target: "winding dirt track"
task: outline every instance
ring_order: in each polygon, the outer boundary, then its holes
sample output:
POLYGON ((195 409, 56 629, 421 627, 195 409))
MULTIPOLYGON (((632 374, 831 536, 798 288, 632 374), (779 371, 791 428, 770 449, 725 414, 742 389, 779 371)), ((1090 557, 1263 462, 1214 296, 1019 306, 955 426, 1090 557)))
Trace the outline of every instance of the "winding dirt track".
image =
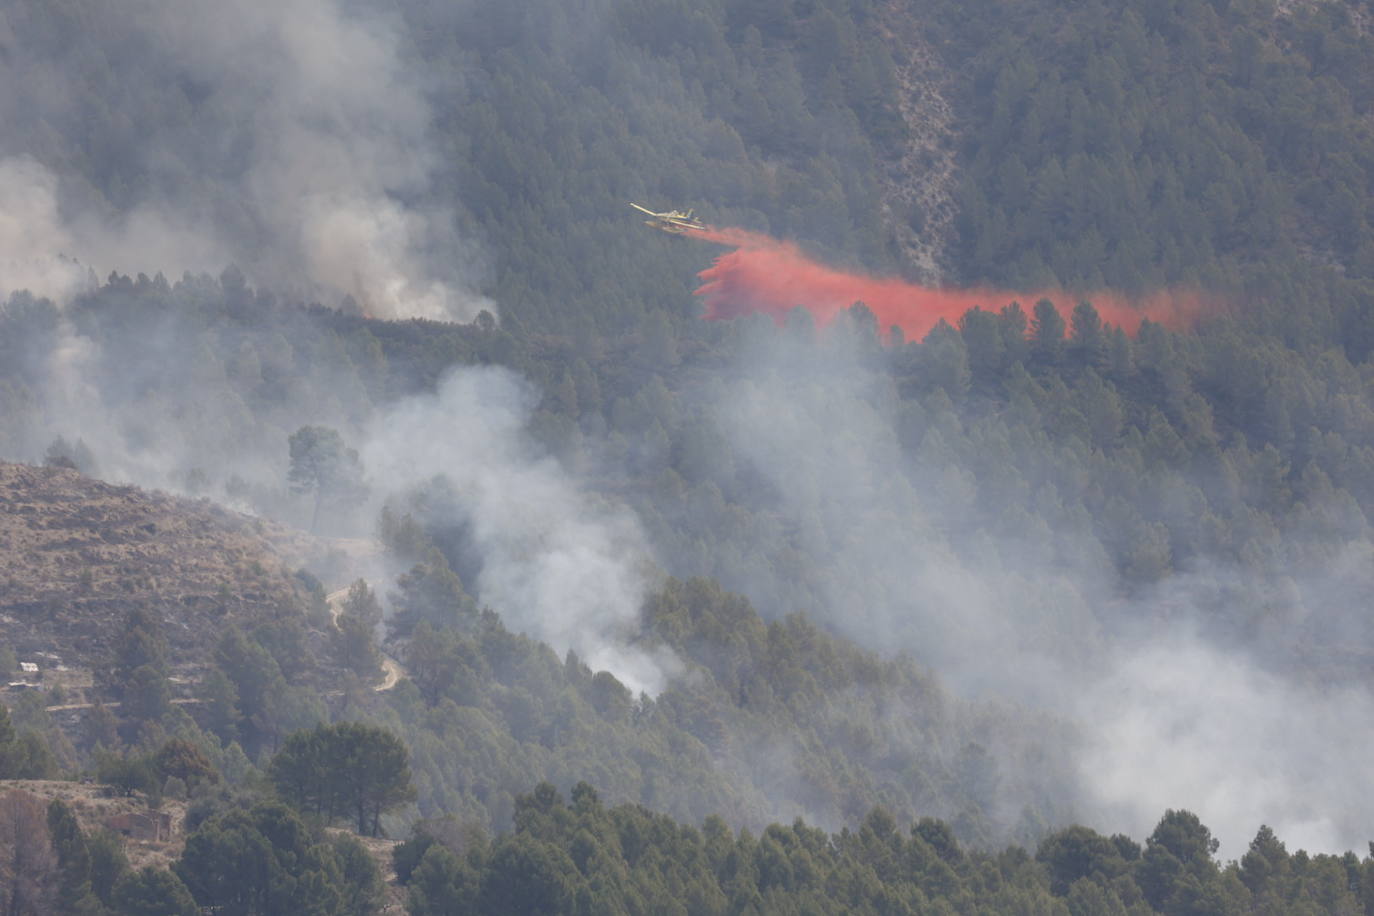
MULTIPOLYGON (((382 692, 393 688, 401 677, 405 676, 406 672, 397 660, 383 652, 381 656, 381 663, 384 670, 384 677, 381 683, 373 688, 375 692, 382 692)), ((342 602, 348 596, 349 586, 330 593, 325 596, 331 615, 331 620, 337 629, 337 618, 342 610, 342 602)))
MULTIPOLYGON (((81 710, 93 708, 95 704, 89 703, 65 704, 44 707, 46 712, 53 712, 75 710, 81 710)), ((206 701, 199 698, 177 698, 169 700, 172 705, 191 705, 204 703, 206 701)), ((118 708, 122 705, 118 700, 102 704, 107 708, 118 708)))
MULTIPOLYGON (((383 680, 372 689, 376 692, 391 690, 406 673, 402 665, 389 655, 381 653, 381 662, 384 672, 383 680)), ((337 617, 341 613, 343 600, 347 597, 349 588, 344 588, 328 594, 326 598, 333 624, 337 627, 337 617)), ((77 711, 93 708, 94 703, 86 703, 63 704, 44 707, 47 712, 77 711)), ((206 701, 198 698, 178 698, 170 700, 171 704, 182 705, 200 704, 206 701)), ((121 704, 116 701, 102 704, 108 708, 119 708, 121 704)))

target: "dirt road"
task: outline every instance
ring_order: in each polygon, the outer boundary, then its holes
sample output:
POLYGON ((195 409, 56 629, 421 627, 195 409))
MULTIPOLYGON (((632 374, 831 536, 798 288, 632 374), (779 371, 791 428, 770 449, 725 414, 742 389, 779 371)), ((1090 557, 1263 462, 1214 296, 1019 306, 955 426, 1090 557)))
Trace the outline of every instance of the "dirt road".
MULTIPOLYGON (((375 692, 382 692, 393 688, 401 677, 405 676, 406 672, 399 662, 382 651, 380 660, 385 674, 382 682, 373 688, 375 692)), ((342 609, 342 603, 347 598, 349 586, 330 593, 326 595, 326 599, 334 625, 337 629, 337 619, 342 609)))

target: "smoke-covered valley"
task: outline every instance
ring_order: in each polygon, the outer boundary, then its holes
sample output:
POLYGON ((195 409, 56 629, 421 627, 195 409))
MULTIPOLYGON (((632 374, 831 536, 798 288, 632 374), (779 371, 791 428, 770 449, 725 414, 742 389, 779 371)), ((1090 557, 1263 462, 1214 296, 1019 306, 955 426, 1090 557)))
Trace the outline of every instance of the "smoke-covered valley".
MULTIPOLYGON (((753 827, 797 817, 836 831, 883 804, 907 821, 936 815, 973 844, 1031 843, 1072 823, 1145 837, 1167 808, 1194 811, 1237 859, 1261 824, 1314 853, 1362 848, 1374 814, 1360 787, 1371 698, 1374 414, 1369 384, 1368 194, 1343 218, 1356 242, 1332 241, 1319 188, 1289 183, 1290 151, 1262 129, 1208 132, 1207 221, 1189 209, 1194 156, 1149 149, 1122 166, 1078 130, 1084 150, 992 167, 990 147, 1040 142, 1029 121, 1059 124, 1139 99, 1060 99, 1066 74, 1021 80, 1022 45, 1001 66, 935 2, 920 23, 979 74, 940 76, 963 111, 961 232, 949 249, 957 275, 984 289, 1126 289, 1123 300, 1179 283, 1227 303, 1183 327, 1111 328, 1096 309, 990 300, 906 343, 860 304, 819 330, 802 309, 704 323, 691 289, 716 250, 642 230, 623 201, 714 195, 716 220, 783 237, 860 277, 901 272, 876 207, 878 161, 891 168, 903 139, 880 35, 821 4, 776 19, 748 4, 713 4, 695 14, 594 3, 573 29, 566 11, 514 12, 476 1, 444 11, 320 0, 192 5, 142 1, 115 6, 18 4, 0 12, 0 111, 9 125, 0 154, 0 459, 70 464, 95 477, 200 497, 339 540, 379 540, 364 567, 340 553, 314 570, 330 591, 363 573, 386 608, 374 634, 413 676, 346 709, 402 731, 422 780, 409 821, 451 814, 505 829, 523 781, 590 782, 607 795, 697 820, 714 811, 753 827), (308 478, 291 453, 305 429, 338 433, 327 475, 308 478), (1111 222, 1134 207, 1155 238, 1111 222), (1071 164, 1098 197, 1065 186, 1071 164), (1252 146, 1283 162, 1260 175, 1252 146)), ((1172 85, 1129 47, 1091 72, 1124 85, 1172 85)), ((1372 169, 1361 133, 1327 176, 1372 169)), ((1113 143, 1150 145, 1176 125, 1154 123, 1113 143)), ((1326 78, 1367 106, 1333 51, 1326 78)), ((1237 124, 1268 123, 1249 99, 1237 124)))

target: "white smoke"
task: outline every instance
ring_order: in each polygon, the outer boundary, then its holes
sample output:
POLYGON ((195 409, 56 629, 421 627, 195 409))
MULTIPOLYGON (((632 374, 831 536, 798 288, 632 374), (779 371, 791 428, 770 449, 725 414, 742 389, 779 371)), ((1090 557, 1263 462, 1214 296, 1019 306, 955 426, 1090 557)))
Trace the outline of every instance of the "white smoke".
MULTIPOLYGON (((928 399, 921 445, 914 454, 899 442, 900 404, 885 372, 838 346, 794 348, 774 333, 742 354, 743 377, 702 407, 754 475, 768 481, 780 517, 804 557, 784 568, 806 570, 823 602, 809 613, 863 645, 882 652, 909 652, 960 694, 1020 704, 1029 716, 1048 714, 1064 719, 1084 741, 1078 749, 1078 819, 1102 831, 1147 835, 1167 808, 1192 809, 1235 856, 1265 823, 1290 845, 1316 852, 1363 848, 1374 813, 1362 786, 1374 739, 1363 725, 1374 708, 1369 688, 1353 680, 1322 684, 1299 680, 1282 656, 1303 633, 1335 645, 1355 630, 1371 589, 1370 544, 1365 531, 1284 532, 1287 548, 1266 580, 1214 564, 1188 574, 1176 574, 1146 594, 1125 601, 1110 585, 1115 574, 1100 550, 1072 530, 1051 531, 1032 518, 1022 530, 989 531, 973 514, 976 485, 944 442, 964 420, 928 399), (1254 619, 1248 610, 1264 607, 1263 623, 1255 634, 1207 632, 1208 620, 1254 619), (1314 569, 1313 556, 1332 558, 1314 569)), ((746 593, 779 594, 768 565, 770 545, 757 545, 756 582, 739 585, 746 593)), ((995 798, 998 809, 1014 812, 1043 798, 995 798)), ((1037 465, 1027 440, 1011 459, 1037 465)), ((1014 775, 1020 762, 1002 760, 1003 771, 1014 775)))
POLYGON ((391 318, 470 319, 492 303, 429 275, 424 259, 439 254, 454 260, 465 250, 453 234, 447 212, 429 214, 400 205, 397 195, 417 197, 426 193, 434 163, 426 138, 430 114, 414 78, 405 71, 394 27, 379 15, 363 19, 346 15, 334 0, 285 0, 277 3, 144 0, 150 22, 157 22, 170 47, 185 49, 181 64, 217 89, 217 106, 239 111, 253 100, 252 159, 243 188, 273 247, 262 252, 260 262, 275 279, 302 273, 316 286, 352 294, 373 316, 391 318))
POLYGON ((758 356, 758 371, 730 389, 728 398, 710 407, 713 420, 752 469, 770 481, 811 562, 808 568, 826 571, 817 581, 826 603, 816 613, 850 639, 879 651, 903 647, 964 694, 992 693, 1044 699, 1057 696, 1064 669, 1078 666, 1096 644, 1097 625, 1079 590, 1098 587, 1078 570, 1062 570, 1044 562, 1044 545, 1028 545, 1013 532, 981 540, 977 554, 966 554, 950 537, 972 499, 972 481, 951 468, 912 466, 897 440, 896 403, 881 379, 841 356, 839 365, 820 366, 816 359, 797 360, 772 352, 758 356))
POLYGON ((1176 632, 1144 645, 1128 646, 1112 654, 1108 672, 1083 690, 1080 713, 1090 725, 1091 742, 1081 757, 1081 774, 1099 806, 1094 816, 1136 836, 1147 835, 1167 807, 1191 809, 1222 841, 1222 855, 1238 857, 1261 824, 1269 824, 1291 849, 1332 852, 1359 848, 1370 839, 1374 805, 1369 804, 1364 763, 1374 752, 1374 737, 1364 725, 1374 713, 1374 700, 1362 686, 1300 683, 1268 673, 1240 652, 1226 652, 1187 632, 1176 632))
MULTIPOLYGON (((408 73, 393 21, 327 0, 285 0, 266 4, 250 0, 129 0, 102 12, 87 31, 119 73, 131 78, 197 87, 197 98, 164 125, 148 125, 134 153, 146 182, 133 203, 113 208, 74 174, 24 158, 0 166, 0 203, 10 204, 0 222, 0 243, 35 216, 38 231, 5 248, 0 285, 66 298, 73 286, 50 266, 60 253, 104 272, 215 272, 235 262, 253 282, 334 305, 346 294, 375 317, 469 320, 494 304, 471 290, 480 257, 455 234, 452 208, 433 196, 435 160, 427 139, 431 115, 416 74, 408 73)), ((80 62, 25 57, 22 43, 0 65, 0 111, 36 112, 35 122, 80 131, 82 86, 71 82, 80 62)), ((135 84, 126 88, 141 104, 168 91, 168 86, 135 84)), ((42 147, 12 135, 10 148, 42 147)), ((108 153, 94 148, 85 153, 95 160, 108 153)))
POLYGON ((58 214, 56 178, 38 162, 27 156, 0 160, 0 302, 5 301, 14 291, 27 290, 38 296, 63 301, 81 289, 87 274, 70 255, 75 247, 58 214))
POLYGON ((638 520, 626 509, 592 500, 556 460, 538 452, 525 427, 538 398, 531 386, 502 368, 469 368, 456 371, 440 384, 436 394, 411 397, 391 407, 372 424, 360 454, 370 477, 402 492, 441 476, 450 484, 471 527, 474 546, 483 560, 475 589, 513 631, 524 631, 562 651, 572 647, 593 669, 608 669, 633 690, 658 693, 680 666, 671 653, 634 645, 642 603, 649 586, 650 558, 638 520))

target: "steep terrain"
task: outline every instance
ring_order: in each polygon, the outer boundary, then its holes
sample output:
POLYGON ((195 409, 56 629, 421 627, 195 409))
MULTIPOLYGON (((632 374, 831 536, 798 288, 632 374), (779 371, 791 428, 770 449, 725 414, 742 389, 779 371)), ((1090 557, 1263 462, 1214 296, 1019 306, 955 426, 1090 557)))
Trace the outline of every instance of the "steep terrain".
POLYGON ((64 468, 0 464, 0 639, 22 658, 48 652, 74 664, 88 664, 105 653, 126 614, 133 608, 152 609, 161 615, 173 665, 202 664, 219 633, 228 625, 246 626, 284 615, 303 615, 311 596, 283 556, 308 550, 308 539, 272 523, 233 512, 206 500, 191 500, 99 481, 64 468))
POLYGON ((879 174, 884 218, 900 255, 903 272, 913 280, 937 285, 948 271, 959 177, 956 153, 959 136, 955 113, 947 95, 954 77, 920 29, 920 22, 901 2, 885 3, 881 11, 882 33, 892 51, 897 77, 897 104, 909 138, 903 146, 900 157, 885 162, 879 174))
MULTIPOLYGON (((415 792, 381 822, 398 839, 420 822, 404 869, 415 912, 647 912, 899 911, 1076 912, 1374 912, 1374 861, 1286 852, 1362 849, 1374 816, 1363 770, 1374 690, 1374 174, 1374 50, 1368 0, 1079 0, 525 0, 144 4, 145 17, 96 0, 14 0, 0 12, 0 281, 0 455, 32 462, 78 434, 90 468, 149 487, 185 487, 278 521, 366 539, 378 517, 395 576, 324 596, 359 574, 311 558, 350 549, 210 505, 21 465, 0 472, 0 650, 82 669, 10 691, 0 761, 15 775, 144 776, 151 795, 171 777, 146 765, 175 740, 193 745, 230 788, 202 808, 242 814, 285 744, 325 722, 377 725, 404 744, 415 792), (807 317, 703 322, 695 290, 724 251, 643 228, 626 201, 695 208, 711 223, 796 243, 783 277, 896 274, 977 290, 982 306, 884 347, 871 300, 818 331, 807 317), (309 425, 338 433, 312 501, 282 469, 294 435, 309 425), (1105 307, 1113 296, 1198 295, 1198 311, 1130 333, 1105 307), (431 297, 448 284, 480 295, 437 322, 431 297), (1023 291, 1060 289, 1094 300, 1055 305, 1023 291), (19 266, 56 257, 60 284, 19 266), (378 286, 418 295, 389 310, 378 286), (68 689, 109 684, 98 705, 68 689)), ((270 806, 238 836, 305 862, 270 806)), ((229 855, 182 858, 206 875, 229 855)), ((195 903, 224 908, 206 879, 195 903)))

